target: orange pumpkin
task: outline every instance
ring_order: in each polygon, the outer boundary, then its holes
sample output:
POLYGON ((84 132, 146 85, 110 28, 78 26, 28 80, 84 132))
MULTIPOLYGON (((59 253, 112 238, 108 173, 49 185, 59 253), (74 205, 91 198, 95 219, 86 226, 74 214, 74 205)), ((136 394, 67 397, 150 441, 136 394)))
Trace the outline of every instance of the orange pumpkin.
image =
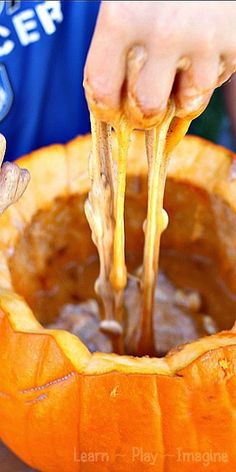
MULTIPOLYGON (((207 462, 209 471, 232 471, 236 466, 235 434, 236 430, 236 333, 231 328, 236 315, 236 304, 233 295, 236 291, 236 251, 235 242, 236 220, 236 187, 234 181, 234 156, 222 148, 195 137, 186 137, 173 154, 166 188, 165 205, 170 217, 170 224, 162 239, 161 264, 173 279, 184 286, 189 276, 192 285, 200 283, 209 313, 218 317, 218 325, 223 331, 185 345, 162 358, 137 358, 112 354, 90 353, 77 337, 65 331, 45 329, 43 324, 52 320, 59 307, 77 296, 79 300, 89 298, 93 292, 94 272, 89 263, 97 257, 84 212, 84 203, 89 187, 87 160, 90 147, 90 136, 80 137, 64 146, 57 145, 42 149, 20 159, 18 163, 30 171, 31 181, 23 197, 2 215, 0 223, 0 437, 18 456, 32 467, 45 472, 134 472, 143 471, 174 472, 205 471, 207 462), (210 274, 217 274, 224 280, 225 288, 212 282, 210 274), (77 265, 82 270, 72 272, 77 265)), ((131 146, 128 165, 128 179, 126 205, 127 252, 138 265, 141 260, 143 240, 142 225, 146 209, 147 173, 142 133, 136 133, 131 146)))

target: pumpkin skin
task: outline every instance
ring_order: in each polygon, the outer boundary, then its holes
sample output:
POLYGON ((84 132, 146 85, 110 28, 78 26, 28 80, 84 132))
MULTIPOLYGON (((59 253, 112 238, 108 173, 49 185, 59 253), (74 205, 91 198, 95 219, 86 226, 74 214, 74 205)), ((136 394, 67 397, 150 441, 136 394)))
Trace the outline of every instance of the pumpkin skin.
MULTIPOLYGON (((221 470, 232 472, 236 466, 235 436, 236 432, 235 408, 236 404, 236 333, 230 329, 188 344, 160 359, 138 358, 99 353, 91 354, 78 338, 64 331, 44 329, 34 315, 26 300, 31 297, 24 283, 24 274, 17 271, 19 294, 15 289, 11 258, 23 231, 39 211, 50 210, 53 201, 75 195, 86 195, 88 191, 87 158, 90 148, 90 136, 78 138, 65 146, 57 145, 42 149, 20 159, 17 163, 31 171, 31 181, 23 197, 3 214, 0 220, 0 414, 0 437, 21 459, 37 470, 61 472, 137 472, 142 471, 175 472, 206 471, 203 457, 216 453, 217 457, 210 456, 208 470, 215 472, 221 470)), ((194 137, 186 137, 174 152, 170 167, 166 192, 166 207, 170 215, 170 225, 163 239, 163 246, 192 251, 199 247, 202 254, 218 257, 221 271, 232 291, 236 290, 236 270, 232 255, 235 247, 231 233, 235 229, 232 217, 236 211, 236 186, 229 178, 234 156, 225 150, 194 137), (178 185, 189 189, 205 209, 204 218, 201 213, 201 230, 197 238, 191 225, 191 202, 188 209, 181 200, 176 201, 174 190, 178 185), (222 224, 208 231, 212 219, 219 218, 222 224)), ((146 170, 143 135, 136 132, 131 148, 128 166, 128 193, 140 193, 142 201, 144 185, 136 185, 140 176, 146 179, 146 170)), ((127 243, 137 255, 141 250, 137 237, 127 243)), ((84 236, 84 252, 96 251, 84 236)), ((136 230, 141 239, 142 230, 141 225, 136 230)))

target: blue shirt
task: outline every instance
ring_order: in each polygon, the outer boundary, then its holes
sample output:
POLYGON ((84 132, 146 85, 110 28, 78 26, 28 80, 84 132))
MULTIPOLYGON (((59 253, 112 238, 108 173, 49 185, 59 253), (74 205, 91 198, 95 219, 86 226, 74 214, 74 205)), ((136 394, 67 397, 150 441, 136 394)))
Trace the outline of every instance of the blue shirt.
POLYGON ((7 138, 7 160, 12 160, 36 148, 56 142, 64 143, 79 133, 86 133, 89 129, 89 117, 83 89, 83 70, 86 57, 94 29, 99 6, 99 1, 41 1, 15 1, 0 1, 0 131, 7 138))

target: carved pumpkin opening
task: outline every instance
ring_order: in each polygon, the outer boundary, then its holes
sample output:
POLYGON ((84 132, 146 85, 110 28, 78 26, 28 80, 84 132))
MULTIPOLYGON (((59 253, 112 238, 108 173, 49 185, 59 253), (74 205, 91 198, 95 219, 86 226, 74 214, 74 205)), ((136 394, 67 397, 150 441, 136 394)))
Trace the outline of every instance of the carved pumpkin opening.
MULTIPOLYGON (((183 180, 179 181, 170 175, 167 182, 165 197, 165 206, 170 218, 169 226, 162 238, 160 271, 157 295, 155 322, 155 338, 158 355, 162 356, 178 345, 224 329, 231 329, 236 317, 236 299, 234 294, 233 277, 236 255, 234 248, 234 236, 236 229, 236 215, 220 197, 209 193, 204 189, 183 180)), ((49 208, 39 210, 25 228, 19 238, 9 262, 13 286, 17 293, 22 294, 43 326, 66 329, 78 335, 91 351, 113 352, 109 338, 99 331, 99 301, 95 295, 94 284, 98 274, 98 258, 96 249, 91 240, 91 232, 84 213, 84 204, 87 193, 58 197, 51 202, 49 208)), ((141 266, 144 241, 142 225, 146 215, 147 193, 146 175, 129 176, 127 183, 125 227, 126 225, 126 254, 128 271, 133 273, 141 266)), ((126 353, 132 355, 132 333, 139 316, 139 296, 135 279, 130 278, 126 294, 126 303, 128 326, 126 353)))

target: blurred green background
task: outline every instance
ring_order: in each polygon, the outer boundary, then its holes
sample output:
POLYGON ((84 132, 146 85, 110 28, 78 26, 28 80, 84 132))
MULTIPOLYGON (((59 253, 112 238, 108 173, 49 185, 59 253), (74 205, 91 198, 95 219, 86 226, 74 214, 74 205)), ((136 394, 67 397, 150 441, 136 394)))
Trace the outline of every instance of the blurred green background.
POLYGON ((221 144, 230 149, 236 151, 236 147, 234 141, 229 118, 227 114, 222 91, 222 88, 215 91, 207 108, 203 114, 192 122, 189 131, 190 134, 195 134, 201 136, 214 142, 218 144, 221 144))

